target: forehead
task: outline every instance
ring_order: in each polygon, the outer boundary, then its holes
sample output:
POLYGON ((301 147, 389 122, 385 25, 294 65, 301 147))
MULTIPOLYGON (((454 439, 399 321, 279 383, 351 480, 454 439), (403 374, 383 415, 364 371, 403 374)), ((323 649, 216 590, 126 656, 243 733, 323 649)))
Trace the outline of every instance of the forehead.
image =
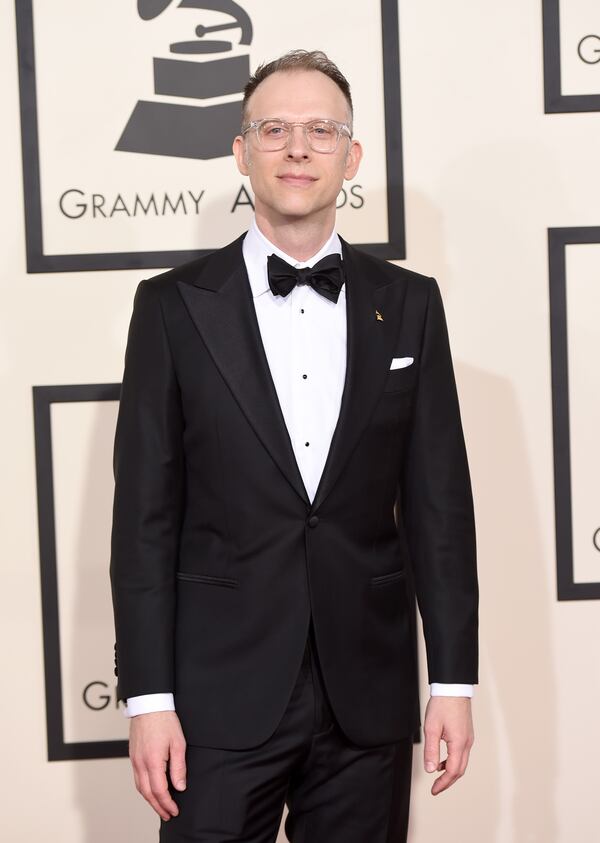
POLYGON ((334 81, 319 71, 293 70, 295 71, 279 71, 271 75, 260 83, 250 98, 247 111, 249 119, 260 119, 264 117, 278 117, 291 120, 318 117, 326 117, 343 122, 349 118, 348 104, 342 91, 334 81))

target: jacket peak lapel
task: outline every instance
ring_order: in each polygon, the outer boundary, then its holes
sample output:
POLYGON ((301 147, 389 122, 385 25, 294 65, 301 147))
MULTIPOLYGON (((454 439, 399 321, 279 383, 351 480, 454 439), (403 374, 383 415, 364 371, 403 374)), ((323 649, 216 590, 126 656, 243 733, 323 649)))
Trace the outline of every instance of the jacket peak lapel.
POLYGON ((215 261, 208 259, 202 275, 191 284, 178 280, 178 286, 191 317, 203 339, 212 359, 230 388, 245 416, 287 480, 309 507, 310 503, 299 469, 269 367, 260 332, 241 248, 242 237, 218 253, 214 252, 215 261))
POLYGON ((342 239, 344 267, 346 278, 347 336, 347 360, 345 381, 338 420, 322 475, 316 492, 311 512, 318 509, 332 490, 366 425, 375 402, 380 396, 388 371, 394 343, 399 326, 400 301, 391 292, 399 287, 383 278, 367 256, 355 249, 342 239), (394 317, 384 321, 377 319, 376 311, 387 313, 393 303, 394 317))

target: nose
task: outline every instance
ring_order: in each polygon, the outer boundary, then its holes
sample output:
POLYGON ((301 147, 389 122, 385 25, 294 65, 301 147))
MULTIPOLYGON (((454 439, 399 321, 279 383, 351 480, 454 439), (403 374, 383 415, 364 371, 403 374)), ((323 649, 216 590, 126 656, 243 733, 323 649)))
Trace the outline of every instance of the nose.
POLYGON ((303 126, 299 125, 292 125, 287 147, 287 157, 294 160, 308 158, 310 154, 310 150, 303 126))

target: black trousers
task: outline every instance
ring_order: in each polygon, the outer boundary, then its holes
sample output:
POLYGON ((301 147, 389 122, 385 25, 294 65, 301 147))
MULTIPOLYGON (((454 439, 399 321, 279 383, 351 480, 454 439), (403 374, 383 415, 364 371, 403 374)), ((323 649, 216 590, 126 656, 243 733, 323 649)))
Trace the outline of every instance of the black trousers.
POLYGON ((396 743, 365 749, 350 743, 339 729, 326 696, 314 643, 312 621, 304 658, 289 704, 274 734, 260 746, 245 750, 217 749, 187 745, 187 789, 182 794, 170 786, 170 793, 180 809, 178 816, 160 824, 160 843, 275 843, 286 803, 289 811, 283 828, 290 843, 405 843, 408 823, 413 741, 411 737, 396 743))

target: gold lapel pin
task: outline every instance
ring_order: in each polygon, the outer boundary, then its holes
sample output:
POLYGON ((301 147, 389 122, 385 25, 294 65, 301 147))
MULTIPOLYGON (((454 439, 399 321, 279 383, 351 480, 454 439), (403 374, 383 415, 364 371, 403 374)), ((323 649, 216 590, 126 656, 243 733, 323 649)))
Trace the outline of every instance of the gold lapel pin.
POLYGON ((383 317, 381 313, 377 310, 375 311, 376 315, 376 319, 379 321, 383 321, 383 317))

